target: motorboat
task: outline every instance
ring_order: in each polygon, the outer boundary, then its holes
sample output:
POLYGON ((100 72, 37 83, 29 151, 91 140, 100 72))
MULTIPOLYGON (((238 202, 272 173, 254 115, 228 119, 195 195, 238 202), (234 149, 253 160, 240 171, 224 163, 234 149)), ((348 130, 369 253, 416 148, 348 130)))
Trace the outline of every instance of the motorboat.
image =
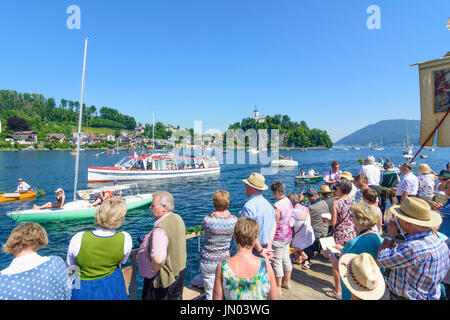
POLYGON ((117 180, 118 181, 143 180, 180 177, 187 176, 191 176, 220 173, 220 167, 219 163, 214 156, 210 157, 206 155, 201 157, 180 156, 176 156, 172 153, 159 153, 138 155, 136 154, 127 156, 112 166, 108 167, 88 167, 88 182, 104 182, 117 180))
POLYGON ((272 160, 271 162, 271 166, 276 167, 274 166, 283 167, 291 167, 298 166, 298 162, 292 159, 292 157, 286 157, 280 156, 278 160, 272 160))
MULTIPOLYGON (((100 188, 84 190, 80 190, 76 193, 82 198, 67 203, 61 208, 37 209, 19 210, 7 212, 6 215, 19 223, 28 222, 45 223, 72 220, 76 220, 93 218, 98 207, 99 206, 91 206, 90 195, 100 192, 105 191, 131 190, 131 185, 121 185, 117 186, 107 186, 100 188)), ((152 194, 141 194, 137 193, 135 194, 127 195, 122 197, 126 202, 128 211, 148 205, 152 202, 153 198, 152 194)))

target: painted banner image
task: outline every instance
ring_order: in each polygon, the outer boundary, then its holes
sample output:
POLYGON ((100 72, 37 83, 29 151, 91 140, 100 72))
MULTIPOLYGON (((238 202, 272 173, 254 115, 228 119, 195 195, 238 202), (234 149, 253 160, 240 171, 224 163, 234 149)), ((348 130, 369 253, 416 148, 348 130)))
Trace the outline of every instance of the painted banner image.
POLYGON ((450 68, 445 68, 447 69, 438 70, 434 72, 435 96, 434 112, 436 113, 441 112, 445 112, 449 109, 450 105, 450 68))

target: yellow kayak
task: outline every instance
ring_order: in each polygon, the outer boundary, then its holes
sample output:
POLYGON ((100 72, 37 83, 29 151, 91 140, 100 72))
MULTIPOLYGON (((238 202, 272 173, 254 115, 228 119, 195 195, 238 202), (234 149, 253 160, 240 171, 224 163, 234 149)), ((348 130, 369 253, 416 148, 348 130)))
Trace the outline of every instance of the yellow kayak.
POLYGON ((0 203, 14 201, 21 200, 19 201, 26 200, 30 200, 37 197, 37 191, 35 190, 32 191, 29 191, 21 193, 6 193, 0 194, 0 203))

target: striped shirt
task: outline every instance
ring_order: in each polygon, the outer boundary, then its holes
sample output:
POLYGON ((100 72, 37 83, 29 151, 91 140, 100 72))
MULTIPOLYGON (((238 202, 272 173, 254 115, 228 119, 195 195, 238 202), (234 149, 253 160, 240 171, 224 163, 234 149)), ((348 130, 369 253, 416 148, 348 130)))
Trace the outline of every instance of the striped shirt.
POLYGON ((390 269, 390 273, 387 282, 389 289, 396 295, 412 300, 439 300, 441 295, 440 283, 444 278, 450 267, 449 250, 445 242, 440 239, 430 231, 405 236, 405 242, 396 246, 380 250, 377 259, 381 267, 390 269))
POLYGON ((233 215, 227 217, 219 216, 211 216, 207 215, 203 220, 201 225, 205 232, 203 247, 200 255, 201 259, 204 263, 214 263, 216 264, 221 261, 230 257, 231 241, 237 219, 237 217, 233 215))

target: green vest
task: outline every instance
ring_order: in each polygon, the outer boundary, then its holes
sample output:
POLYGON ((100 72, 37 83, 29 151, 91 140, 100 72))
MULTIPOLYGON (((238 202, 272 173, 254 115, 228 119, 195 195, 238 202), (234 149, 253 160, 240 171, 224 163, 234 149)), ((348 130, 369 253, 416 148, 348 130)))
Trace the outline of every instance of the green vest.
MULTIPOLYGON (((166 288, 175 282, 175 278, 180 272, 186 268, 186 231, 183 219, 177 214, 172 213, 165 218, 152 229, 160 228, 165 231, 168 238, 168 250, 165 262, 155 277, 153 283, 154 288, 160 288, 158 287, 166 288)), ((147 253, 151 261, 152 241, 152 232, 149 238, 147 250, 147 253)))
POLYGON ((397 183, 397 180, 398 176, 396 172, 392 171, 387 171, 383 172, 383 177, 381 186, 384 187, 390 188, 394 187, 397 183))
POLYGON ((80 280, 96 280, 107 276, 113 273, 118 266, 120 262, 124 257, 124 246, 125 238, 123 232, 116 232, 115 236, 107 237, 102 237, 96 236, 91 232, 84 232, 82 238, 80 250, 76 258, 76 263, 80 268, 80 280))

